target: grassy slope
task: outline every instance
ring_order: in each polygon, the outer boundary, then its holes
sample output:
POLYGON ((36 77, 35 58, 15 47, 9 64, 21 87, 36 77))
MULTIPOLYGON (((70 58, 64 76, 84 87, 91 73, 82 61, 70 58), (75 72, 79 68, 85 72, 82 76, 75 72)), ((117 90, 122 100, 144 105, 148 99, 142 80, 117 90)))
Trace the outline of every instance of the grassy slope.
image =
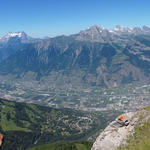
POLYGON ((49 144, 41 145, 27 150, 90 150, 92 146, 92 143, 90 142, 72 142, 68 143, 61 143, 49 144))
POLYGON ((14 131, 30 131, 30 130, 24 127, 23 129, 23 127, 19 127, 14 121, 13 119, 15 119, 15 114, 16 116, 15 112, 16 114, 14 107, 15 107, 15 103, 6 101, 2 101, 4 102, 0 112, 1 119, 0 120, 0 125, 3 131, 11 131, 9 130, 14 131))
MULTIPOLYGON (((126 145, 119 148, 119 150, 150 150, 150 118, 149 120, 142 125, 142 126, 139 124, 136 126, 134 135, 128 140, 126 145)), ((144 108, 146 109, 148 114, 150 114, 150 107, 146 107, 148 108, 144 108)), ((143 115, 142 117, 144 117, 143 115)))

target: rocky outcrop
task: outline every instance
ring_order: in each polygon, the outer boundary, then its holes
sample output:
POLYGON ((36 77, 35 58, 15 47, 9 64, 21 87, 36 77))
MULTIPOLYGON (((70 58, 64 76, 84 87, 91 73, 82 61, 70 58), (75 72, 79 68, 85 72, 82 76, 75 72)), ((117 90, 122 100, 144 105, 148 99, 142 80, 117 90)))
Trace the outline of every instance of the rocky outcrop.
POLYGON ((138 121, 139 117, 139 112, 130 112, 122 115, 129 119, 128 120, 129 124, 127 125, 123 125, 119 123, 118 122, 118 118, 116 118, 116 120, 110 123, 106 129, 100 134, 93 145, 93 146, 91 150, 116 150, 120 145, 125 144, 128 137, 134 133, 134 128, 138 121))

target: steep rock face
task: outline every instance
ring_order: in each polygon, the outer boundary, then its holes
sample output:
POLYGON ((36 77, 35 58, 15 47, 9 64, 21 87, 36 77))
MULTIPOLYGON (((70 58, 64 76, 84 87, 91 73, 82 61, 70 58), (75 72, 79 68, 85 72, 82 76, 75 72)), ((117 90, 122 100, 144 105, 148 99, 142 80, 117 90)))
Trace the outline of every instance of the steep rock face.
POLYGON ((41 39, 36 39, 29 36, 24 32, 15 32, 13 33, 11 32, 7 34, 1 38, 0 39, 0 62, 6 59, 10 56, 14 55, 17 52, 25 48, 27 44, 36 42, 40 40, 41 39))
MULTIPOLYGON (((129 121, 129 125, 125 126, 125 125, 123 126, 117 123, 117 119, 119 118, 116 118, 116 120, 110 123, 107 127, 98 137, 93 145, 92 149, 90 150, 117 150, 118 147, 122 145, 126 144, 127 139, 134 133, 135 126, 139 123, 140 116, 146 114, 144 110, 141 110, 137 112, 132 112, 124 114, 122 115, 127 117, 129 121)), ((147 120, 149 117, 150 119, 150 113, 147 114, 149 115, 144 115, 147 117, 143 117, 143 120, 140 120, 140 122, 141 124, 147 120)))
POLYGON ((26 45, 22 43, 21 43, 20 39, 12 37, 13 38, 10 38, 7 42, 1 43, 0 44, 0 62, 6 59, 10 56, 14 54, 26 45))
POLYGON ((76 39, 80 41, 84 41, 99 42, 104 43, 106 41, 111 40, 111 34, 108 30, 101 27, 94 25, 96 26, 93 26, 84 31, 81 31, 77 37, 76 39))

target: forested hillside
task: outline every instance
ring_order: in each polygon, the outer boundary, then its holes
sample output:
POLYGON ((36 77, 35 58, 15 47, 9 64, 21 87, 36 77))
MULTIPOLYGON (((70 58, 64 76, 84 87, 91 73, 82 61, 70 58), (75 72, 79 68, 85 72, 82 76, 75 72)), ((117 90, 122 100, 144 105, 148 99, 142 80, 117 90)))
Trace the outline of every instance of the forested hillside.
POLYGON ((107 122, 115 114, 101 113, 90 113, 84 112, 68 109, 58 109, 30 104, 18 103, 0 99, 0 132, 4 135, 4 139, 2 147, 3 150, 9 150, 11 149, 16 150, 20 149, 22 150, 34 145, 47 143, 51 143, 59 141, 71 141, 85 139, 92 135, 97 131, 105 127, 107 122))

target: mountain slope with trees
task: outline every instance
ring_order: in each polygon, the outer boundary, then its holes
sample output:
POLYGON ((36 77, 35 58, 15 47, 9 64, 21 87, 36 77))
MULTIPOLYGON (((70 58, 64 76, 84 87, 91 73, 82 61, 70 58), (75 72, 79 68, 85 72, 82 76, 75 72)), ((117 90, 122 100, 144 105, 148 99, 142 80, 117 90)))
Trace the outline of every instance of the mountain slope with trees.
POLYGON ((57 142, 66 141, 71 141, 84 139, 85 140, 99 130, 105 127, 108 121, 114 116, 113 112, 96 113, 91 113, 79 111, 68 109, 58 109, 47 107, 45 107, 33 104, 18 103, 1 99, 0 100, 0 131, 4 136, 4 141, 2 145, 2 149, 7 150, 11 149, 16 150, 20 149, 23 150, 32 146, 41 144, 57 142))

